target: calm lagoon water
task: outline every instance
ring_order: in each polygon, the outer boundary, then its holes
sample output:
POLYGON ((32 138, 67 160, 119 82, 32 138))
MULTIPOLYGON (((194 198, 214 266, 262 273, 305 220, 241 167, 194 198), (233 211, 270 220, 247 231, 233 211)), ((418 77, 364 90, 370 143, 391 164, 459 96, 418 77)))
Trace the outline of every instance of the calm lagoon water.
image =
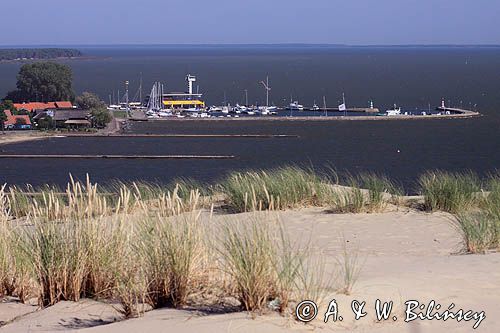
MULTIPOLYGON (((199 87, 209 104, 220 104, 225 98, 234 104, 244 102, 244 89, 248 90, 250 102, 262 104, 266 94, 259 82, 269 75, 272 87, 271 100, 280 105, 286 105, 292 97, 307 106, 321 102, 324 94, 330 107, 337 104, 345 91, 348 106, 366 107, 371 98, 382 111, 396 103, 409 110, 438 105, 444 96, 449 104, 466 107, 475 104, 485 116, 479 118, 450 120, 329 122, 206 121, 135 123, 129 131, 134 133, 291 134, 300 137, 279 139, 233 138, 53 138, 44 141, 0 146, 0 153, 143 154, 235 154, 237 159, 220 161, 162 160, 0 160, 0 183, 21 184, 66 183, 69 173, 82 178, 87 172, 97 182, 108 182, 113 179, 169 182, 177 177, 190 177, 205 181, 214 181, 231 170, 270 168, 288 164, 295 164, 325 170, 328 166, 353 173, 372 171, 385 174, 401 182, 410 192, 418 175, 428 169, 464 170, 471 169, 484 176, 500 167, 500 48, 349 48, 300 46, 152 47, 115 47, 83 48, 89 59, 63 61, 73 67, 75 91, 97 91, 105 101, 112 92, 122 88, 122 81, 131 80, 131 96, 138 87, 138 77, 142 71, 145 94, 153 82, 159 80, 165 82, 168 90, 185 91, 184 76, 188 73, 197 74, 199 87)), ((2 63, 0 67, 0 95, 15 87, 15 77, 20 63, 2 63)))

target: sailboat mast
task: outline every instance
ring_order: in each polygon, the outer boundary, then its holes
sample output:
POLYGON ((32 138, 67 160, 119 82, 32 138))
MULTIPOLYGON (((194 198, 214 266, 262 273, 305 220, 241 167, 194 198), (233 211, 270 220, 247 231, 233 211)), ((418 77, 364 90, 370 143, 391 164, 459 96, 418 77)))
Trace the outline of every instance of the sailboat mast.
POLYGON ((142 71, 140 74, 140 78, 139 93, 139 101, 141 104, 142 106, 142 91, 143 87, 142 89, 143 84, 142 71))
POLYGON ((267 75, 266 80, 266 106, 269 106, 269 89, 270 91, 269 84, 269 78, 267 75))
POLYGON ((344 116, 346 116, 347 108, 345 102, 345 95, 343 92, 343 98, 344 112, 344 116))
POLYGON ((326 102, 326 98, 327 97, 323 96, 323 105, 325 113, 325 116, 327 116, 327 109, 326 102))

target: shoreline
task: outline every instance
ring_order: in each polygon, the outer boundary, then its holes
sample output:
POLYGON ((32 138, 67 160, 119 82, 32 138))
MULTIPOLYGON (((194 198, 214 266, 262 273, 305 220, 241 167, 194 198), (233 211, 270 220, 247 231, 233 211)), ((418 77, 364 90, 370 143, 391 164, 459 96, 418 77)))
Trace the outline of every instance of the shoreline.
POLYGON ((25 131, 6 131, 4 134, 0 132, 0 146, 14 143, 18 143, 32 141, 36 141, 48 138, 53 136, 57 134, 42 133, 38 131, 30 130, 25 131))

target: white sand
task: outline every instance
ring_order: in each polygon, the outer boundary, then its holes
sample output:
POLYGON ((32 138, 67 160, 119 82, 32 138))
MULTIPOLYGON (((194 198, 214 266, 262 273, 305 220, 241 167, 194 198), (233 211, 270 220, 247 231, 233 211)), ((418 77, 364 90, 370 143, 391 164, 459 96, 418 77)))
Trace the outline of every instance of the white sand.
MULTIPOLYGON (((329 298, 336 298, 344 322, 324 324, 321 317, 326 310, 325 304, 320 305, 320 316, 311 324, 306 326, 276 315, 265 315, 253 320, 245 313, 211 315, 168 309, 155 310, 147 313, 141 318, 82 329, 84 323, 90 326, 101 324, 96 318, 109 321, 120 317, 109 306, 90 301, 77 303, 65 302, 48 309, 24 316, 0 329, 5 332, 48 331, 72 329, 80 327, 83 331, 96 332, 161 332, 165 331, 187 333, 214 332, 288 332, 292 331, 381 332, 472 332, 473 321, 466 322, 446 321, 416 321, 409 324, 404 322, 404 301, 413 299, 426 303, 434 299, 446 309, 452 302, 464 310, 485 311, 486 318, 475 332, 498 332, 500 325, 500 254, 476 255, 456 255, 460 247, 460 236, 452 224, 452 217, 444 213, 428 214, 406 210, 397 212, 374 214, 338 215, 328 214, 320 209, 281 212, 281 219, 293 237, 312 244, 323 252, 327 270, 334 270, 343 237, 352 253, 357 252, 363 264, 361 274, 351 296, 340 295, 332 292, 329 298), (377 323, 374 319, 374 303, 377 297, 384 301, 394 300, 394 314, 399 320, 377 323), (350 306, 352 299, 367 301, 366 311, 368 316, 358 321, 354 321, 350 306), (70 326, 71 321, 81 325, 70 326)), ((0 318, 4 318, 5 304, 0 304, 0 318)), ((252 214, 240 214, 238 218, 245 218, 252 214)))

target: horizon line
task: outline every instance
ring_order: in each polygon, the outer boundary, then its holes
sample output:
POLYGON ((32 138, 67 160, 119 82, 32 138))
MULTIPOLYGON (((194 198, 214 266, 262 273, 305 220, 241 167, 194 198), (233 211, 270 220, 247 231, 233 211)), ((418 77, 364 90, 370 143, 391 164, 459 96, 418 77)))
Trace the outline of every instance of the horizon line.
POLYGON ((74 43, 68 44, 60 43, 54 44, 8 44, 4 45, 0 44, 0 48, 48 48, 71 47, 156 47, 164 46, 162 47, 228 47, 232 46, 237 47, 253 47, 257 46, 262 47, 269 46, 294 47, 292 46, 311 47, 327 47, 350 48, 366 48, 373 47, 373 48, 388 47, 454 47, 458 48, 463 47, 500 47, 500 44, 458 44, 452 43, 430 44, 352 44, 330 43, 108 43, 95 43, 97 44, 83 43, 82 44, 74 43))

